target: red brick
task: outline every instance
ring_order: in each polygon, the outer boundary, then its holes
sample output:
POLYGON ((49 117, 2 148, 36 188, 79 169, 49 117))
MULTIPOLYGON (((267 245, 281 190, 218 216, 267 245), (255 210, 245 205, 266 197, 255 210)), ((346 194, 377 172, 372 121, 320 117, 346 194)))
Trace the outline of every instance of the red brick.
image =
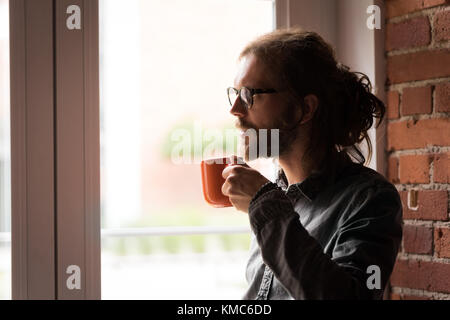
POLYGON ((403 245, 404 251, 409 253, 426 254, 432 254, 433 232, 432 228, 428 227, 408 225, 404 225, 403 232, 403 245))
POLYGON ((436 78, 450 76, 450 50, 446 48, 444 49, 420 51, 420 52, 390 56, 387 61, 387 70, 388 80, 391 84, 411 81, 431 79, 436 78))
POLYGON ((429 20, 427 16, 421 16, 416 18, 410 19, 399 23, 391 24, 393 23, 387 24, 386 43, 386 50, 390 51, 400 49, 415 47, 428 45, 431 40, 431 29, 429 20))
POLYGON ((387 131, 388 149, 389 151, 421 148, 425 148, 429 145, 436 146, 450 146, 450 120, 447 118, 437 118, 435 119, 424 119, 416 122, 412 120, 390 123, 388 124, 387 131))
POLYGON ((422 296, 409 295, 405 294, 400 294, 392 293, 391 296, 391 300, 431 300, 431 298, 430 297, 422 296))
POLYGON ((436 41, 445 41, 450 39, 450 10, 446 10, 448 11, 444 11, 436 13, 434 23, 434 36, 436 41))
POLYGON ((423 8, 427 8, 444 4, 449 3, 450 3, 450 1, 448 0, 424 0, 423 3, 423 8))
POLYGON ((428 114, 432 112, 432 86, 428 86, 424 87, 404 88, 403 93, 401 111, 402 115, 424 114, 428 114))
POLYGON ((450 264, 436 262, 409 260, 397 260, 390 280, 392 286, 416 289, 420 289, 430 291, 448 293, 450 292, 450 264))
POLYGON ((407 155, 399 157, 399 175, 400 183, 404 184, 413 183, 417 183, 428 184, 430 181, 430 177, 429 173, 430 169, 431 157, 430 155, 407 155))
POLYGON ((391 293, 391 300, 402 300, 402 297, 397 293, 391 293))
POLYGON ((435 251, 439 258, 450 258, 450 228, 444 227, 440 227, 442 228, 436 228, 434 234, 434 239, 435 251))
POLYGON ((435 92, 435 111, 438 112, 450 112, 450 82, 440 84, 436 85, 435 92))
POLYGON ((401 298, 400 294, 392 293, 391 292, 390 299, 393 300, 401 300, 401 298))
POLYGON ((407 295, 402 295, 401 298, 401 300, 431 300, 431 298, 429 297, 423 296, 407 295))
POLYGON ((398 92, 396 91, 389 91, 387 97, 387 115, 388 119, 395 119, 399 118, 399 99, 400 97, 398 92))
POLYGON ((403 219, 432 220, 437 220, 444 221, 448 220, 448 198, 447 191, 440 191, 418 191, 417 198, 417 210, 413 210, 408 207, 408 191, 401 191, 400 196, 402 201, 403 215, 403 219))
POLYGON ((434 156, 434 161, 433 159, 434 164, 433 175, 434 182, 439 183, 450 183, 450 175, 449 171, 450 165, 449 158, 450 160, 450 153, 445 153, 441 154, 438 154, 434 156))
POLYGON ((386 13, 388 18, 404 15, 404 14, 422 9, 422 2, 424 1, 418 0, 388 0, 390 1, 386 1, 386 13))
POLYGON ((386 5, 387 17, 390 18, 403 15, 408 13, 435 6, 445 4, 447 0, 387 0, 386 5))
POLYGON ((391 183, 395 184, 400 182, 399 178, 399 174, 398 169, 399 161, 397 157, 389 157, 388 162, 388 179, 391 183))

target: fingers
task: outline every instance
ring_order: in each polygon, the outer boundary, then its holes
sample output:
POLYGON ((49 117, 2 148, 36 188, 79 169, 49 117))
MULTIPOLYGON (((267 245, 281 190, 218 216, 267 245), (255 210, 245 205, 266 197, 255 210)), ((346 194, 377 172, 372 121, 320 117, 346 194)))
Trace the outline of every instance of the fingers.
POLYGON ((233 155, 235 156, 228 157, 228 159, 232 166, 233 165, 239 165, 245 167, 250 168, 245 162, 243 158, 233 155))
POLYGON ((230 196, 232 191, 231 189, 236 187, 239 183, 238 173, 245 169, 244 167, 240 167, 235 166, 231 167, 227 167, 223 172, 223 177, 226 181, 225 182, 222 186, 222 193, 227 196, 230 196))
POLYGON ((228 184, 226 183, 225 182, 222 186, 221 190, 222 194, 226 196, 230 196, 228 192, 228 184))
POLYGON ((251 167, 247 165, 243 159, 243 158, 235 156, 232 156, 227 158, 227 163, 229 163, 229 165, 223 170, 222 175, 224 179, 227 179, 230 174, 234 173, 238 173, 242 171, 239 169, 246 168, 251 169, 251 167))
POLYGON ((225 182, 222 186, 221 190, 224 195, 229 196, 235 191, 236 191, 236 186, 240 185, 239 184, 238 177, 235 175, 232 174, 227 177, 225 182))
POLYGON ((222 177, 226 180, 229 176, 234 175, 241 173, 248 168, 240 165, 229 165, 231 166, 227 166, 222 172, 222 177))

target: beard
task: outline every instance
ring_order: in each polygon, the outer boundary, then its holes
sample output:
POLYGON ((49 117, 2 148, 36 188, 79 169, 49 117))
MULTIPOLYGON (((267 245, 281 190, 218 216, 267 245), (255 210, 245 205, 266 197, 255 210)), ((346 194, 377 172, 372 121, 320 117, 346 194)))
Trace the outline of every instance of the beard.
POLYGON ((244 159, 246 162, 255 160, 259 158, 277 158, 291 151, 295 141, 298 138, 299 134, 298 126, 302 119, 299 121, 295 121, 295 108, 291 106, 286 109, 279 119, 274 120, 274 123, 269 126, 269 128, 259 128, 242 119, 238 119, 236 123, 236 127, 244 132, 242 139, 243 147, 244 159))

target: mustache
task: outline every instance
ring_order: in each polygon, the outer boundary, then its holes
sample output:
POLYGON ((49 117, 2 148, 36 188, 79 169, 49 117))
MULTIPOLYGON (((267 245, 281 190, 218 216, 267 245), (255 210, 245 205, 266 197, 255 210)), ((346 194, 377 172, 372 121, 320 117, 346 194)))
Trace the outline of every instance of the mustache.
POLYGON ((241 119, 237 119, 235 123, 235 127, 240 130, 245 131, 250 129, 259 130, 256 127, 248 123, 241 119))

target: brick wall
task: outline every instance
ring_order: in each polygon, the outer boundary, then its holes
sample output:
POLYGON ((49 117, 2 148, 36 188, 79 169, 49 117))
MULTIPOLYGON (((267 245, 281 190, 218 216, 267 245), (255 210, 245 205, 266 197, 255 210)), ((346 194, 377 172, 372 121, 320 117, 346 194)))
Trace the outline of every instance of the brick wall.
POLYGON ((401 249, 391 279, 391 299, 450 299, 450 227, 449 212, 450 186, 449 182, 450 130, 450 1, 442 0, 386 0, 387 25, 386 29, 388 112, 387 146, 388 158, 388 177, 396 186, 400 193, 403 205, 404 233, 401 249))

